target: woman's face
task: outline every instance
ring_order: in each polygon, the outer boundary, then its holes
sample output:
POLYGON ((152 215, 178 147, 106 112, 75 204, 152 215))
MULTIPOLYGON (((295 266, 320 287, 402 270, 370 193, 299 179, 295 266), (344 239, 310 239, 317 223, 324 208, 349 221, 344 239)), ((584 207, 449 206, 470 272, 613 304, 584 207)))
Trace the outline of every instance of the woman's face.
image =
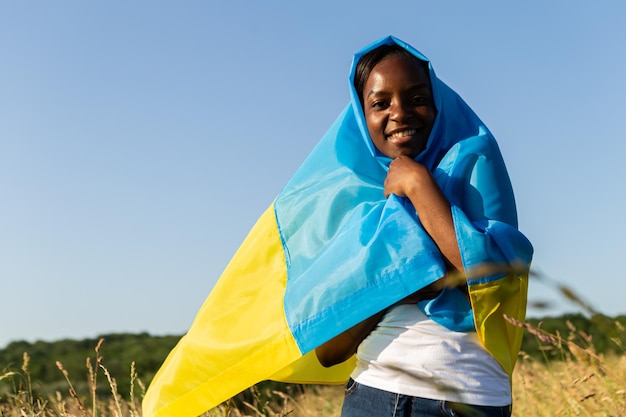
POLYGON ((395 158, 403 154, 414 159, 425 147, 435 119, 436 111, 433 101, 431 86, 428 75, 424 68, 412 60, 406 57, 392 55, 385 58, 375 65, 365 83, 363 94, 363 108, 367 126, 371 139, 379 151, 390 158, 395 158))

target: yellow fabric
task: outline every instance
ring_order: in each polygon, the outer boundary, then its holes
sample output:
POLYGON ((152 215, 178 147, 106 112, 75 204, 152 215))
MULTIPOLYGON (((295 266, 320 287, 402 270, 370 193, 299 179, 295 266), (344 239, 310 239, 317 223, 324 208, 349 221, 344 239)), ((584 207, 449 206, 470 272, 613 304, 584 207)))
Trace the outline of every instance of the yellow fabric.
POLYGON ((286 322, 283 305, 287 276, 285 259, 272 204, 261 216, 232 259, 198 313, 190 329, 168 356, 151 383, 142 405, 143 417, 164 417, 197 416, 227 400, 247 388, 265 379, 296 383, 345 383, 354 367, 355 358, 330 368, 323 368, 312 351, 302 356, 286 322))
POLYGON ((472 284, 468 287, 473 311, 477 334, 482 344, 496 359, 507 373, 511 376, 514 368, 522 340, 524 330, 504 320, 504 314, 523 322, 525 319, 527 299, 528 276, 512 273, 503 278, 488 283, 472 284))
POLYGON ((269 379, 278 381, 303 384, 341 384, 346 383, 352 371, 354 370, 356 362, 356 356, 352 356, 349 360, 329 368, 324 368, 319 362, 313 350, 295 362, 270 377, 269 379))
POLYGON ((263 214, 236 253, 200 310, 190 329, 170 354, 152 382, 143 403, 143 416, 148 417, 166 417, 199 415, 267 377, 278 369, 285 368, 302 356, 287 326, 282 303, 286 282, 286 266, 272 206, 263 214), (268 250, 257 250, 260 244, 268 250))

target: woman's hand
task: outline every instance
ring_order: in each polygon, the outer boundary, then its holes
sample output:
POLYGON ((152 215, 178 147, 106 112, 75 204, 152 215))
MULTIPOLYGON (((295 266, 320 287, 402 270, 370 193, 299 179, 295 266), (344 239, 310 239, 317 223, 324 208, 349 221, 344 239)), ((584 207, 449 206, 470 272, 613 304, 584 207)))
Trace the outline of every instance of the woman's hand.
POLYGON ((387 176, 384 183, 384 194, 387 198, 391 193, 401 197, 407 197, 413 192, 418 191, 420 187, 423 187, 424 183, 433 182, 430 172, 426 168, 409 157, 403 155, 396 158, 390 163, 387 176))

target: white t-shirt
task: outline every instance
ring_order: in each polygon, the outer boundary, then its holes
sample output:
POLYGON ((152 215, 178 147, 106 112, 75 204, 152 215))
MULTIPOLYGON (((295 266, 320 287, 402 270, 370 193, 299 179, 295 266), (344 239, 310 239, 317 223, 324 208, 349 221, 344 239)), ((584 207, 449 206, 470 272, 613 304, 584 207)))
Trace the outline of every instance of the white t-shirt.
POLYGON ((511 404, 511 388, 509 376, 498 363, 480 344, 476 332, 453 332, 427 318, 415 304, 401 304, 391 308, 378 325, 360 345, 357 352, 357 364, 351 378, 362 384, 379 389, 396 393, 418 397, 487 406, 505 406, 511 404))

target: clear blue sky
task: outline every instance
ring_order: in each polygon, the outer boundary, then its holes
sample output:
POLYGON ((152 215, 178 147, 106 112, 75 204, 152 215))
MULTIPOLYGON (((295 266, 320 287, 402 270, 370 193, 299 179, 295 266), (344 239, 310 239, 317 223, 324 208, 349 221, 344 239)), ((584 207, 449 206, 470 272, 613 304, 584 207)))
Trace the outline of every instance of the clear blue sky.
MULTIPOLYGON (((240 242, 348 101, 347 75, 353 52, 389 33, 409 42, 432 60, 437 73, 464 97, 497 136, 516 191, 521 228, 535 245, 534 269, 572 288, 595 308, 609 315, 625 314, 626 279, 619 262, 624 259, 626 198, 623 169, 626 165, 626 28, 626 3, 621 1, 455 1, 285 1, 87 2, 71 1, 3 2, 0 6, 0 276, 2 308, 0 347, 11 341, 93 337, 110 332, 184 333, 240 242)), ((551 286, 532 281, 531 300, 551 302, 552 309, 529 311, 539 316, 579 310, 561 297, 551 286)))

